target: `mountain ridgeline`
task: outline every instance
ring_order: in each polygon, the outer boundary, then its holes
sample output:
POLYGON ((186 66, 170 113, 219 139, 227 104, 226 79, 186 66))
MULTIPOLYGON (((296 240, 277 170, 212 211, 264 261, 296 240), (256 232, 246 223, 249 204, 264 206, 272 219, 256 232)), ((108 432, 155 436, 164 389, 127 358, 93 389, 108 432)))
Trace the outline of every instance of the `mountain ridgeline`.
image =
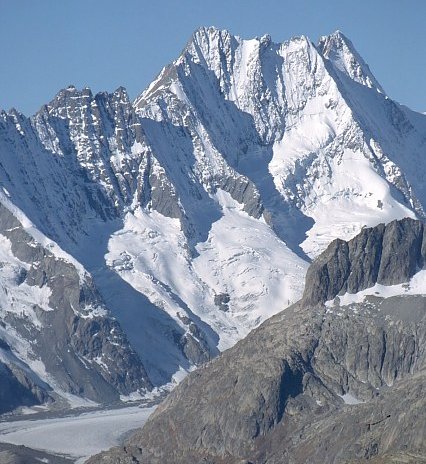
POLYGON ((267 35, 247 40, 209 26, 195 31, 183 50, 133 102, 121 86, 114 92, 93 94, 90 89, 65 88, 30 118, 14 110, 0 112, 0 359, 5 396, 3 411, 44 402, 58 406, 86 404, 90 401, 109 403, 171 388, 187 373, 234 345, 265 320, 301 300, 310 306, 375 283, 386 285, 403 281, 424 264, 424 226, 411 230, 411 222, 426 217, 426 117, 392 101, 347 37, 338 31, 314 43, 304 35, 277 44, 267 35), (406 255, 401 266, 391 246, 399 236, 407 236, 406 255), (305 291, 304 282, 309 262, 314 259, 305 291), (362 251, 372 249, 367 263, 362 251))
POLYGON ((331 300, 340 294, 348 292, 353 294, 370 287, 377 283, 389 286, 408 282, 419 269, 425 268, 426 258, 426 229, 422 222, 407 218, 399 221, 393 221, 387 225, 381 224, 376 227, 364 229, 354 238, 348 242, 341 240, 335 240, 329 246, 313 263, 308 270, 303 300, 305 304, 313 305, 331 300))
MULTIPOLYGON (((373 294, 362 301, 343 306, 323 303, 348 287, 343 284, 318 294, 324 283, 324 268, 335 277, 349 275, 336 270, 345 270, 347 250, 351 250, 350 275, 356 276, 374 269, 391 258, 401 272, 397 277, 387 276, 387 284, 405 282, 407 288, 413 273, 413 261, 421 259, 420 247, 410 245, 422 243, 424 226, 420 221, 402 220, 364 230, 348 243, 337 239, 312 264, 307 274, 307 297, 267 321, 228 351, 187 377, 158 408, 141 430, 128 440, 124 446, 92 458, 89 463, 189 463, 230 464, 327 463, 396 462, 420 463, 426 460, 424 437, 426 432, 426 299, 425 295, 401 295, 385 298, 373 294)), ((369 284, 362 280, 351 284, 350 290, 357 292, 373 286, 381 274, 382 281, 386 278, 385 271, 374 273, 369 284)))

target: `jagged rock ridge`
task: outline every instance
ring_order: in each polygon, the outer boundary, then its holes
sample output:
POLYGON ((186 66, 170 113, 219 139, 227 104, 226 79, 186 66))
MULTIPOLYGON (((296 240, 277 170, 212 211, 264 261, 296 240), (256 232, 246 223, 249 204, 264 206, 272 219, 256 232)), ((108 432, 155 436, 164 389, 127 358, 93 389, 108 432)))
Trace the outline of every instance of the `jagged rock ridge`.
POLYGON ((381 224, 373 228, 364 229, 353 239, 348 242, 337 240, 331 243, 325 252, 313 262, 308 271, 303 299, 306 304, 313 305, 331 300, 336 296, 345 292, 352 293, 371 287, 376 283, 387 285, 393 285, 408 282, 418 270, 424 267, 426 260, 426 235, 424 223, 407 218, 400 221, 393 221, 387 225, 381 224))
POLYGON ((66 88, 30 119, 14 111, 0 113, 0 181, 6 195, 38 229, 88 270, 104 302, 119 323, 153 385, 161 387, 230 346, 271 315, 301 298, 308 259, 317 256, 334 238, 350 239, 364 227, 405 217, 423 217, 426 200, 424 151, 426 143, 426 118, 390 100, 352 44, 341 32, 322 38, 317 46, 305 36, 275 44, 269 36, 247 40, 213 28, 197 29, 183 51, 133 103, 124 89, 95 95, 88 89, 66 88), (226 306, 214 303, 227 294, 226 306))

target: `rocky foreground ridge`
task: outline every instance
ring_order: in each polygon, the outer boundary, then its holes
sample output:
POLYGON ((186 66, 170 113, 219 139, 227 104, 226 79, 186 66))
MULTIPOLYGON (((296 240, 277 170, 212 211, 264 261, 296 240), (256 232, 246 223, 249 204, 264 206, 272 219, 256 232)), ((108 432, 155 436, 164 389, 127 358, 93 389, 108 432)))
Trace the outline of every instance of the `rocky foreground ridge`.
MULTIPOLYGON (((4 285, 0 313, 10 337, 1 332, 3 379, 8 391, 22 391, 9 374, 19 364, 39 387, 30 387, 38 402, 49 400, 51 390, 65 401, 72 394, 73 404, 90 401, 110 403, 123 396, 139 397, 174 386, 185 374, 232 346, 262 322, 301 298, 307 265, 335 239, 350 240, 363 228, 407 217, 421 219, 426 216, 426 117, 397 103, 387 95, 349 39, 338 31, 315 42, 302 35, 277 44, 267 35, 246 40, 227 31, 203 27, 194 32, 180 55, 132 102, 122 86, 110 94, 67 86, 30 118, 14 110, 0 112, 0 203, 20 221, 23 230, 42 238, 24 257, 6 218, 0 233, 0 280, 4 285), (124 356, 127 375, 119 363, 124 356), (41 261, 37 270, 31 260, 41 261)), ((339 250, 340 269, 323 269, 320 283, 324 296, 315 287, 311 298, 330 298, 335 290, 349 291, 372 280, 397 275, 383 264, 369 274, 354 274, 348 264, 356 250, 339 250)), ((5 410, 35 401, 22 393, 5 410)))
POLYGON ((92 458, 89 464, 160 463, 258 464, 299 463, 424 462, 426 458, 426 304, 425 294, 407 294, 411 278, 425 263, 425 226, 419 221, 407 219, 364 230, 350 242, 336 240, 313 263, 308 273, 305 294, 302 300, 264 323, 231 349, 190 375, 174 390, 143 427, 122 446, 92 458), (384 298, 374 294, 357 303, 340 306, 337 299, 348 290, 354 293, 380 282, 386 285, 405 282, 399 295, 384 298))

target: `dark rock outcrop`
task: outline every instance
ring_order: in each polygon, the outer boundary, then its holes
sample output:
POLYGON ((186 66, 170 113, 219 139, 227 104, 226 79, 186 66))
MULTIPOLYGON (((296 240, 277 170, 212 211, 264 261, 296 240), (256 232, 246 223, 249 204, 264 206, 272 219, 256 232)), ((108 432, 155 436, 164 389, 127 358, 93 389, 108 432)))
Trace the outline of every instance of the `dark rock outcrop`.
POLYGON ((49 388, 43 389, 30 377, 21 369, 14 365, 8 365, 0 362, 0 414, 10 411, 20 406, 31 406, 48 401, 49 397, 48 394, 49 388))
POLYGON ((230 301, 230 297, 228 293, 221 293, 215 295, 214 300, 215 305, 222 311, 226 312, 230 309, 228 305, 230 301))
POLYGON ((420 269, 424 267, 426 260, 426 229, 422 222, 408 218, 398 221, 394 221, 386 225, 382 224, 372 228, 365 228, 354 238, 348 242, 341 240, 335 240, 328 247, 311 265, 306 276, 306 283, 303 300, 306 304, 311 305, 331 300, 336 296, 345 292, 354 293, 373 286, 377 283, 385 285, 392 285, 406 282, 420 269))
POLYGON ((234 200, 244 205, 243 210, 253 217, 258 219, 262 215, 264 208, 258 191, 255 185, 249 180, 241 176, 229 176, 225 177, 217 177, 217 186, 230 194, 234 200))

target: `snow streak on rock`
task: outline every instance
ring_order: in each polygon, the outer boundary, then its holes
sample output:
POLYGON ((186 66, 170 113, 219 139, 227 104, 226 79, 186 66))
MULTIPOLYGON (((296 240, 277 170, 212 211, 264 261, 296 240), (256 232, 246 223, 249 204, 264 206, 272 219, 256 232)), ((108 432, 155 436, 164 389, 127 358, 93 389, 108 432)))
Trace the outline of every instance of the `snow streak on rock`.
POLYGON ((93 95, 89 89, 66 88, 30 119, 14 111, 0 113, 0 180, 9 202, 19 208, 37 231, 49 240, 57 257, 60 249, 72 256, 82 273, 90 272, 105 305, 117 319, 147 371, 151 383, 159 386, 172 381, 236 342, 266 318, 300 298, 308 261, 319 254, 335 238, 351 239, 364 227, 405 217, 424 217, 426 162, 426 118, 390 100, 348 38, 339 32, 322 38, 317 46, 304 36, 275 44, 269 36, 247 40, 214 28, 197 29, 183 51, 132 104, 124 89, 93 95))

